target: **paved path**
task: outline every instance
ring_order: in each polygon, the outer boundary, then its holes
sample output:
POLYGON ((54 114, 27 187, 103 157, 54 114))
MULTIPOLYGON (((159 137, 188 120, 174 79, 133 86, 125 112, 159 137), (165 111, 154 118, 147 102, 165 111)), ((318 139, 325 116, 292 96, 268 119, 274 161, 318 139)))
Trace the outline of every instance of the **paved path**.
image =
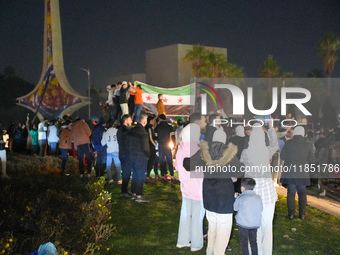
MULTIPOLYGON (((326 197, 326 198, 321 197, 313 195, 307 195, 307 204, 310 206, 321 210, 337 217, 340 218, 340 202, 334 200, 326 197)), ((287 194, 287 189, 281 186, 280 187, 276 187, 277 193, 286 196, 287 194)), ((296 198, 297 200, 297 195, 296 198)))

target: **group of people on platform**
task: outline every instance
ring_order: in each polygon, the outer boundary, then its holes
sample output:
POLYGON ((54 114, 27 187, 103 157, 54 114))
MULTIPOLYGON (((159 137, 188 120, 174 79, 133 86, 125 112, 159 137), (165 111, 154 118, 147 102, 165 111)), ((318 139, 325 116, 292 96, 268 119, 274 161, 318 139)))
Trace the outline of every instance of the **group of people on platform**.
MULTIPOLYGON (((105 103, 99 102, 103 109, 103 116, 105 120, 113 119, 116 120, 116 124, 120 124, 118 120, 124 115, 129 113, 132 117, 133 123, 137 123, 139 117, 142 111, 143 107, 143 98, 142 96, 144 92, 140 84, 136 85, 136 81, 132 84, 131 82, 123 81, 116 84, 107 85, 106 89, 108 93, 107 99, 105 103)), ((157 111, 158 115, 165 114, 165 108, 163 102, 163 95, 158 93, 157 111)))

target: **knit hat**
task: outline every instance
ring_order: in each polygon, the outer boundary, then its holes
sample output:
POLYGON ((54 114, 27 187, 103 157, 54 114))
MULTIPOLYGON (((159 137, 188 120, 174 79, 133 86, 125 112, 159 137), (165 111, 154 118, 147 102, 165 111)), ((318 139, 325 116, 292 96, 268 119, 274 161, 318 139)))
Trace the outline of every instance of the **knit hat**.
POLYGON ((305 130, 302 126, 298 126, 294 129, 293 133, 293 137, 297 135, 305 136, 303 135, 305 135, 305 130))
POLYGON ((123 85, 127 84, 127 81, 123 81, 122 84, 123 85))
POLYGON ((227 136, 225 132, 219 129, 214 132, 212 141, 215 142, 220 142, 225 144, 227 139, 227 136))
POLYGON ((191 123, 184 127, 181 132, 182 140, 184 142, 199 142, 200 136, 200 128, 198 124, 194 123, 191 123))
POLYGON ((236 136, 243 137, 245 136, 244 131, 244 127, 242 126, 237 126, 235 130, 236 136))

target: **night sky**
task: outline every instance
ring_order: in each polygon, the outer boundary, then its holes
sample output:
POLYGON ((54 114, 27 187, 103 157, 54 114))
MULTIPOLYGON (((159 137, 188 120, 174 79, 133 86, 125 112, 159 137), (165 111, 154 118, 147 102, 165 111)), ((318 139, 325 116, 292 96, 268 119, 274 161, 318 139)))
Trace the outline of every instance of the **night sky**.
MULTIPOLYGON (((226 1, 141 1, 116 1, 60 0, 60 7, 65 71, 72 88, 84 95, 87 84, 87 74, 79 69, 90 67, 93 85, 101 87, 114 82, 110 77, 131 73, 145 73, 145 50, 178 43, 223 47, 228 48, 228 61, 243 67, 247 77, 257 77, 260 64, 267 58, 268 54, 272 54, 282 68, 282 72, 293 72, 296 77, 305 77, 307 73, 313 69, 322 69, 322 62, 317 54, 319 39, 330 31, 340 36, 340 0, 321 1, 311 0, 289 1, 226 1)), ((3 73, 4 67, 10 65, 14 67, 18 76, 36 85, 40 77, 42 67, 44 0, 1 0, 0 5, 0 36, 1 40, 0 55, 0 73, 3 73)), ((340 62, 338 61, 332 77, 340 77, 340 62)))

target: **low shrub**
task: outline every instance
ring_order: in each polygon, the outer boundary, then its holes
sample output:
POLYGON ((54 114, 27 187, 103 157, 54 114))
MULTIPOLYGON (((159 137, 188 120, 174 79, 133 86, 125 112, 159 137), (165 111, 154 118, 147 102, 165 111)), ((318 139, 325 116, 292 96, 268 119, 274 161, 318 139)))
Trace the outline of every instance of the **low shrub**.
POLYGON ((111 201, 111 194, 105 191, 106 178, 79 178, 77 174, 78 160, 70 158, 66 169, 72 176, 60 175, 61 159, 54 157, 45 157, 11 154, 8 163, 8 174, 12 176, 10 180, 0 180, 0 185, 2 189, 0 196, 0 253, 9 254, 30 254, 42 244, 49 242, 53 242, 60 254, 99 254, 103 246, 115 229, 110 220, 112 206, 111 201))

